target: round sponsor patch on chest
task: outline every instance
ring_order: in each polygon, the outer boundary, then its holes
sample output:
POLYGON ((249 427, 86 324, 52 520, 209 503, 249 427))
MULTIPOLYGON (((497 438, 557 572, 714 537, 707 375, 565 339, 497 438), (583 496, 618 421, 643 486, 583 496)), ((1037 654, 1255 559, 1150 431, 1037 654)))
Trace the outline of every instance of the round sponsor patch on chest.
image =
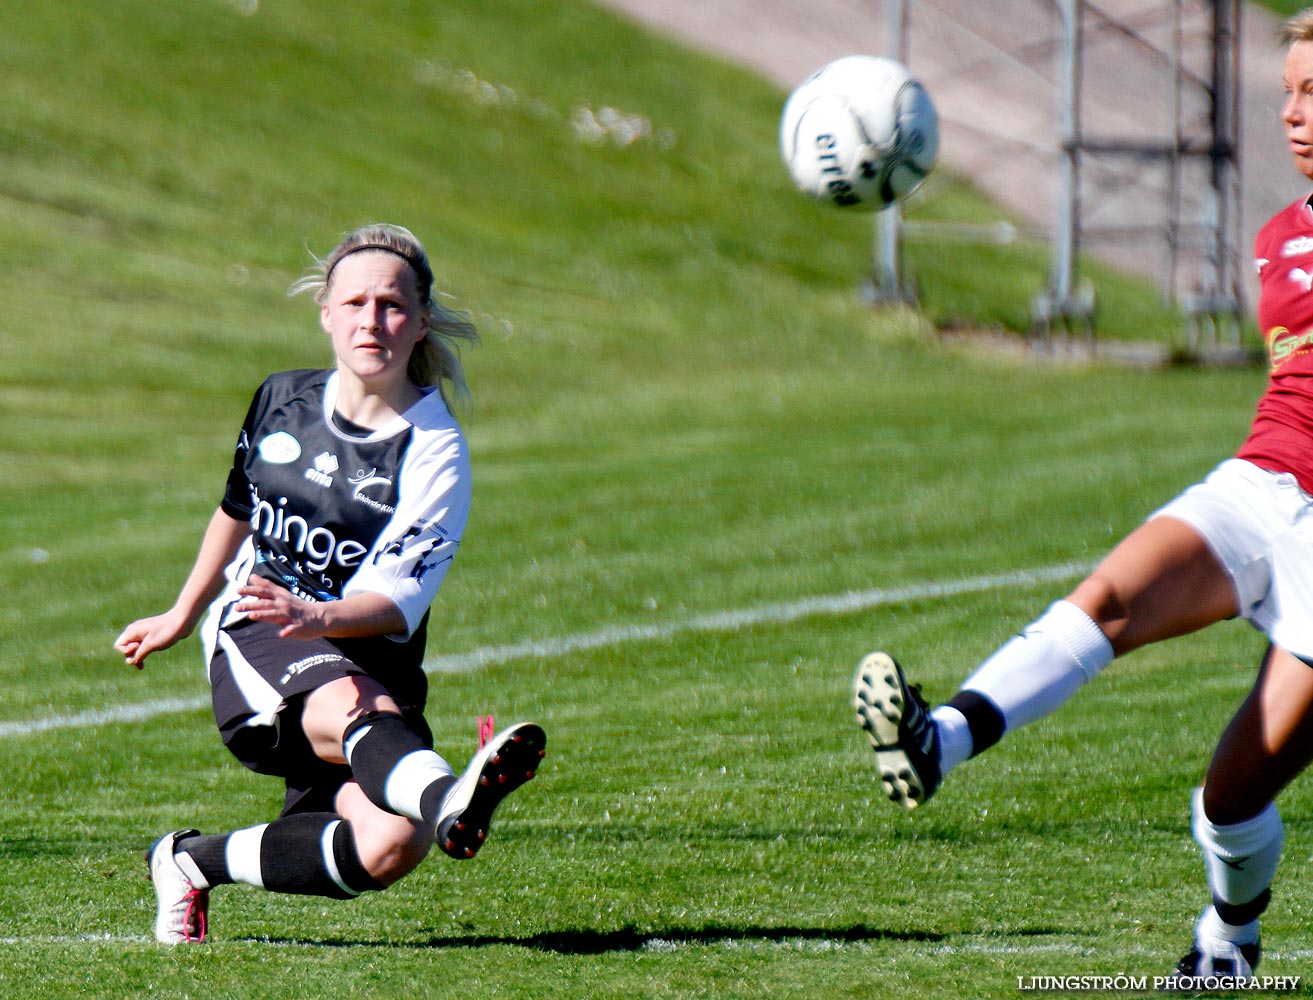
POLYGON ((257 445, 258 454, 263 461, 273 464, 285 464, 293 462, 300 457, 302 450, 299 441, 292 435, 284 431, 278 431, 263 438, 257 445))

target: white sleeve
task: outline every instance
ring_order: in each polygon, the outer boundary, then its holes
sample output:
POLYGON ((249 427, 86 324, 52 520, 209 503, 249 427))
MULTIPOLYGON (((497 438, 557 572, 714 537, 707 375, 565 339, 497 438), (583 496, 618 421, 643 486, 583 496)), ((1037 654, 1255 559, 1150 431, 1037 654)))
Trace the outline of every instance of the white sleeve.
POLYGON ((415 438, 407 450, 398 479, 399 489, 397 508, 356 571, 343 587, 343 597, 362 592, 379 593, 391 599, 401 609, 407 624, 406 634, 391 637, 402 641, 414 633, 434 599, 456 553, 468 517, 471 495, 468 456, 462 434, 451 426, 434 430, 414 429, 415 438))

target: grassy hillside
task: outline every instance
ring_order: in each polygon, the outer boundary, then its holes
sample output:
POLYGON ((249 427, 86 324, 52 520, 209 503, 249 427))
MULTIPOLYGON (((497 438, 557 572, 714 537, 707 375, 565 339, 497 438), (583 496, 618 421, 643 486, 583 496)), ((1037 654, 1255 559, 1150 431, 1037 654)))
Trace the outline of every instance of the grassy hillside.
MULTIPOLYGON (((14 764, 0 803, 0 975, 12 996, 284 995, 606 997, 1014 996, 1017 974, 1161 971, 1179 955, 1204 892, 1187 829, 1186 798, 1260 648, 1239 625, 1138 656, 1068 715, 1004 747, 914 821, 883 810, 845 703, 850 667, 876 639, 908 651, 935 697, 1065 585, 1064 565, 1085 563, 1239 442, 1262 374, 1033 367, 941 346, 922 319, 863 306, 871 221, 823 210, 792 192, 774 149, 780 92, 581 4, 200 0, 186 5, 17 0, 0 7, 0 453, 0 586, 0 740, 14 764), (541 777, 500 812, 495 842, 469 867, 430 862, 394 890, 343 907, 241 891, 215 895, 215 943, 199 953, 156 949, 139 854, 158 833, 193 822, 211 832, 270 818, 279 790, 228 761, 212 732, 195 641, 155 657, 142 675, 120 665, 109 646, 123 623, 171 602, 215 502, 249 393, 266 371, 329 361, 311 302, 284 296, 288 284, 347 227, 376 219, 406 223, 428 243, 445 289, 480 322, 485 344, 468 355, 476 506, 461 557, 434 610, 431 717, 440 747, 459 763, 472 747, 476 713, 542 720, 552 741, 541 777), (826 611, 798 601, 867 594, 826 611), (1038 567, 1051 582, 991 579, 1038 567)), ((913 263, 934 320, 1019 325, 1045 270, 1038 250, 933 249, 913 263)), ((1269 923, 1272 969, 1296 973, 1310 892, 1293 877, 1269 923)), ((927 219, 992 219, 995 212, 946 175, 910 211, 927 219)), ((1171 327, 1147 290, 1120 285, 1111 336, 1171 327)), ((1309 833, 1297 790, 1288 822, 1293 858, 1309 833)))
MULTIPOLYGON (((653 39, 584 5, 390 3, 371 5, 209 2, 175 8, 125 2, 103 10, 70 3, 9 4, 1 14, 0 237, 4 258, 0 382, 7 431, 2 441, 11 556, 7 573, 18 596, 56 572, 73 575, 55 603, 17 601, 11 614, 56 631, 65 650, 98 661, 102 646, 69 633, 104 629, 110 596, 157 600, 169 594, 217 489, 235 427, 252 387, 267 370, 327 361, 310 302, 285 299, 288 283, 345 228, 374 218, 407 223, 431 245, 443 285, 481 322, 487 344, 468 359, 477 402, 469 421, 485 489, 564 446, 581 478, 560 511, 570 531, 589 508, 605 519, 631 477, 647 482, 657 461, 710 477, 706 459, 730 450, 771 463, 777 435, 831 434, 838 418, 864 439, 874 406, 888 416, 906 393, 909 431, 926 432, 918 406, 946 392, 934 375, 945 364, 914 317, 873 313, 861 304, 871 222, 813 206, 789 188, 773 146, 780 95, 759 81, 653 39), (649 133, 626 145, 577 127, 611 108, 649 133), (619 483, 596 468, 639 441, 619 483), (44 559, 41 578, 31 577, 25 558, 44 559), (34 504, 31 483, 50 484, 34 504)), ((1028 298, 1007 299, 1027 270, 960 248, 930 257, 918 273, 926 290, 951 289, 951 309, 992 322, 1028 298)), ((484 505, 488 537, 518 549, 543 533, 541 497, 529 512, 514 504, 502 519, 484 505)), ((969 218, 989 210, 949 182, 917 212, 969 218)), ((813 491, 811 470, 797 469, 770 502, 792 511, 791 484, 813 491)), ((699 499, 687 518, 711 539, 726 529, 699 499)), ((944 405, 987 410, 957 379, 944 405)), ((1023 374, 1038 386, 1037 414, 1056 390, 1046 375, 1023 374)), ((862 462, 843 444, 832 461, 856 469, 862 462)), ((612 604, 587 600, 585 613, 605 620, 612 604)), ((932 449, 924 437, 907 440, 907 456, 932 449)), ((653 505, 690 502, 658 488, 653 505)))
POLYGON ((1289 17, 1304 9, 1309 5, 1298 0, 1261 0, 1260 5, 1267 8, 1282 17, 1289 17))

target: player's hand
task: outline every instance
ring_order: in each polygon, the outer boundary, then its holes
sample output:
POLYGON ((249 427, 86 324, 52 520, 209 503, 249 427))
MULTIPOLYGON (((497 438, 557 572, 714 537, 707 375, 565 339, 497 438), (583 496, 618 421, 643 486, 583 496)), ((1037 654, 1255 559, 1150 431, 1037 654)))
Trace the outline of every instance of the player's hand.
POLYGON ((139 669, 143 667, 146 659, 151 653, 168 648, 191 633, 191 625, 181 613, 172 610, 163 614, 138 620, 128 625, 115 641, 114 648, 124 656, 126 663, 139 669))
POLYGON ((236 606, 235 610, 243 613, 252 620, 281 625, 280 635, 285 638, 309 639, 324 635, 324 627, 318 604, 301 600, 286 589, 260 577, 252 576, 237 592, 245 599, 236 606))

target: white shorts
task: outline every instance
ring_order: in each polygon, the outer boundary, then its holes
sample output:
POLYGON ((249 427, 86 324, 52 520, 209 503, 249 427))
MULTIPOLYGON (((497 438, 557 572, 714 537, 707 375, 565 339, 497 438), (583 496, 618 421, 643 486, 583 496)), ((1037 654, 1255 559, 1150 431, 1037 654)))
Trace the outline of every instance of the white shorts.
POLYGON ((1150 516, 1169 516, 1187 522, 1201 534, 1230 576, 1237 596, 1239 615, 1265 634, 1275 644, 1302 659, 1313 661, 1313 497, 1303 492, 1292 474, 1268 472, 1244 460, 1229 459, 1218 466, 1211 474, 1150 516))

